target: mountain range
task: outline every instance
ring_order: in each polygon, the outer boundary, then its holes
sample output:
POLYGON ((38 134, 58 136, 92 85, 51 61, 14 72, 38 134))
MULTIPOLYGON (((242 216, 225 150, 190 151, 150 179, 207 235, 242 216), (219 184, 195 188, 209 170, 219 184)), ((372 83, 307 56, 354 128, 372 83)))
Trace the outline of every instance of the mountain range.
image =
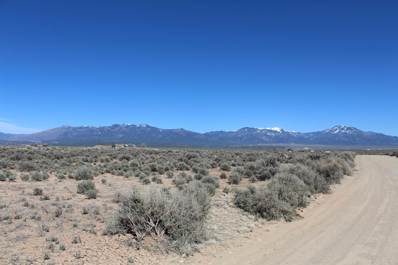
POLYGON ((163 129, 147 125, 143 125, 115 124, 117 125, 96 127, 86 126, 77 127, 65 126, 31 134, 12 134, 0 133, 0 144, 16 144, 37 143, 55 145, 91 146, 101 144, 132 144, 159 147, 241 147, 282 145, 286 146, 295 145, 310 145, 357 147, 398 147, 398 137, 385 135, 380 133, 363 131, 353 127, 338 125, 322 131, 304 133, 284 130, 279 128, 259 128, 245 127, 235 131, 215 131, 204 133, 200 133, 182 129, 163 129))

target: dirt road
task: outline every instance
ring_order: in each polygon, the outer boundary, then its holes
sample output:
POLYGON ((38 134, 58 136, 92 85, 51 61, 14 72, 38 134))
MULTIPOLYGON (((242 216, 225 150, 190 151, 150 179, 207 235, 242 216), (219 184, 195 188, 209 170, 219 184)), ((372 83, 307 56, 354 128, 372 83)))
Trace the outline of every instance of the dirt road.
POLYGON ((210 253, 199 254, 186 261, 187 264, 240 265, 337 265, 365 265, 369 264, 384 265, 398 265, 398 159, 385 156, 358 156, 356 160, 357 164, 357 170, 352 177, 346 177, 341 185, 336 186, 332 194, 322 196, 302 213, 304 218, 290 223, 274 223, 257 230, 247 239, 242 240, 229 248, 215 249, 210 253))

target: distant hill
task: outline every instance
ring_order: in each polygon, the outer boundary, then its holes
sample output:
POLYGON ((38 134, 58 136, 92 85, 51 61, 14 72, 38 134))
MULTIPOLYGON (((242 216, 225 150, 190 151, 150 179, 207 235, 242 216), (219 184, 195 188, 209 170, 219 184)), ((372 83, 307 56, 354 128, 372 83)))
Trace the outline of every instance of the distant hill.
POLYGON ((166 147, 228 147, 251 146, 278 145, 310 145, 374 147, 398 147, 398 137, 385 135, 380 133, 363 131, 353 127, 339 125, 332 128, 321 131, 306 133, 288 131, 278 128, 255 128, 247 127, 234 131, 216 131, 204 133, 199 133, 190 131, 183 129, 162 129, 147 125, 131 125, 117 124, 112 126, 92 127, 88 126, 78 127, 65 126, 31 134, 10 134, 0 133, 0 143, 4 144, 19 143, 43 143, 55 145, 75 145, 90 146, 100 144, 122 143, 151 146, 166 147))

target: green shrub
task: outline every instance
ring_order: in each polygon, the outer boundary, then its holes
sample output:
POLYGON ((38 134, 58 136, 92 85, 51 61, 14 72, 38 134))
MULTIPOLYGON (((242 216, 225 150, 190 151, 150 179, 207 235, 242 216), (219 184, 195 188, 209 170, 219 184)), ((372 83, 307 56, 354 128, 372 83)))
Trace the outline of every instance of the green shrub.
POLYGON ((90 180, 81 180, 77 185, 77 193, 82 194, 83 194, 88 190, 95 189, 95 183, 90 180))
POLYGON ((74 178, 77 180, 92 180, 94 176, 94 174, 92 170, 86 166, 80 166, 74 173, 74 178))
POLYGON ((237 207, 243 209, 243 210, 252 214, 268 220, 275 220, 283 218, 288 221, 292 220, 294 213, 294 208, 289 205, 288 203, 283 201, 278 198, 278 194, 274 193, 265 187, 259 188, 249 187, 242 191, 238 191, 235 195, 234 202, 237 207))
POLYGON ((269 183, 268 187, 271 192, 276 195, 278 199, 287 203, 294 208, 301 207, 306 207, 308 202, 308 198, 310 194, 307 187, 302 180, 300 180, 297 176, 290 174, 284 174, 278 173, 274 179, 269 183))
POLYGON ((340 183, 341 179, 344 175, 344 168, 340 165, 338 160, 333 158, 331 158, 324 160, 320 160, 316 166, 317 168, 318 174, 320 174, 330 186, 330 184, 340 183))
POLYGON ((280 166, 280 174, 291 174, 296 176, 300 179, 306 184, 308 188, 311 193, 315 193, 324 192, 328 190, 328 186, 325 181, 321 181, 322 177, 319 178, 316 172, 310 168, 304 165, 300 164, 285 164, 280 166))
POLYGON ((200 174, 196 174, 192 177, 196 180, 200 180, 205 176, 201 174, 200 174))
POLYGON ((16 177, 12 172, 5 170, 1 171, 0 172, 0 181, 6 181, 8 179, 10 181, 15 181, 16 177))
POLYGON ((28 172, 36 170, 36 167, 32 162, 28 161, 24 161, 22 162, 18 165, 18 169, 21 171, 26 172, 28 172))
POLYGON ((0 181, 6 181, 7 180, 7 176, 5 172, 0 171, 0 181))
POLYGON ((230 171, 231 169, 230 165, 226 164, 222 164, 220 167, 221 170, 226 171, 230 171))
POLYGON ((240 183, 241 179, 240 175, 236 173, 234 173, 230 175, 229 178, 229 183, 231 184, 238 185, 240 183))
POLYGON ((151 183, 151 179, 150 181, 149 177, 145 176, 145 177, 140 179, 141 183, 145 185, 147 185, 151 183))
POLYGON ((192 181, 181 190, 171 191, 153 186, 145 191, 134 190, 129 197, 121 202, 120 208, 111 227, 107 230, 114 233, 122 232, 132 234, 137 240, 141 240, 148 235, 156 235, 157 237, 166 238, 174 249, 183 252, 189 251, 191 245, 202 241, 205 237, 205 224, 210 204, 210 199, 206 187, 201 183, 197 181, 192 181))
POLYGON ((30 176, 27 174, 22 174, 21 176, 21 180, 24 181, 29 181, 30 180, 30 176))
POLYGON ((255 208, 256 200, 255 196, 256 192, 256 188, 251 186, 242 190, 237 190, 234 199, 234 203, 238 208, 242 209, 247 212, 254 214, 257 214, 255 208))
POLYGON ((235 194, 234 203, 237 207, 242 209, 250 213, 261 217, 270 220, 283 218, 289 221, 294 217, 296 208, 306 206, 308 202, 308 198, 310 194, 307 187, 302 180, 300 180, 296 175, 278 173, 272 181, 268 185, 261 188, 250 187, 240 191, 235 194))
POLYGON ((336 154, 336 155, 348 164, 350 171, 355 167, 355 154, 351 152, 340 152, 336 154))
POLYGON ((277 165, 278 167, 278 163, 274 159, 268 158, 267 159, 261 160, 255 162, 249 163, 246 164, 244 168, 244 175, 251 179, 252 183, 255 180, 264 181, 270 179, 276 174, 278 170, 277 165))
POLYGON ((0 169, 4 169, 8 167, 8 163, 4 160, 0 160, 0 169))
POLYGON ((89 189, 91 190, 87 190, 85 193, 85 194, 88 199, 96 199, 97 197, 97 190, 95 189, 89 189))
POLYGON ((95 183, 90 180, 83 180, 77 183, 77 193, 86 195, 88 199, 95 199, 97 195, 97 191, 95 187, 95 183))
POLYGON ((8 176, 8 180, 11 181, 15 181, 16 180, 16 176, 13 174, 9 174, 8 176))
POLYGON ((36 171, 37 172, 33 172, 30 176, 30 180, 33 181, 43 181, 48 179, 49 177, 47 173, 46 172, 36 171))
POLYGON ((181 189, 187 184, 192 181, 192 177, 188 175, 185 173, 181 173, 173 179, 173 183, 175 184, 177 188, 181 189))
POLYGON ((210 195, 214 195, 217 188, 219 188, 219 179, 216 177, 208 176, 201 178, 201 181, 206 187, 210 195))
POLYGON ((208 175, 208 173, 209 173, 207 169, 202 167, 193 167, 192 170, 193 172, 203 176, 208 175))
POLYGON ((224 193, 228 194, 229 192, 230 194, 231 188, 229 186, 225 186, 227 187, 224 187, 223 192, 224 193))
POLYGON ((34 196, 39 196, 43 195, 43 190, 40 188, 34 188, 33 193, 34 196))
POLYGON ((157 184, 162 184, 163 183, 162 179, 158 176, 153 176, 151 180, 153 182, 157 184))
POLYGON ((64 172, 58 172, 56 175, 57 179, 62 180, 66 179, 66 176, 64 172))

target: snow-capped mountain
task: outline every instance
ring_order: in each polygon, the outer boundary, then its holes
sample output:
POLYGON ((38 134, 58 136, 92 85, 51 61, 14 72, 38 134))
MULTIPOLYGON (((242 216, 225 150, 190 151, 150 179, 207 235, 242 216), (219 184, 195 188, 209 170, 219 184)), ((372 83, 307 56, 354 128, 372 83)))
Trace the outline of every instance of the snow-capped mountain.
POLYGON ((325 133, 336 134, 354 134, 361 133, 362 131, 356 128, 347 126, 338 125, 328 129, 324 130, 325 133))
POLYGON ((273 127, 271 128, 265 128, 268 130, 280 133, 284 132, 284 129, 277 127, 273 127))
POLYGON ((89 145, 119 143, 125 143, 150 146, 217 147, 255 146, 270 145, 316 145, 339 146, 384 147, 398 147, 398 137, 385 135, 380 133, 362 131, 354 127, 338 125, 328 129, 316 132, 304 133, 288 131, 278 127, 264 128, 258 128, 246 127, 233 131, 216 131, 204 133, 199 133, 190 131, 183 129, 162 129, 144 124, 139 125, 125 124, 114 124, 116 125, 99 127, 87 126, 76 127, 66 126, 56 128, 33 134, 6 134, 0 133, 0 143, 4 144, 15 143, 45 143, 59 145, 89 145))

